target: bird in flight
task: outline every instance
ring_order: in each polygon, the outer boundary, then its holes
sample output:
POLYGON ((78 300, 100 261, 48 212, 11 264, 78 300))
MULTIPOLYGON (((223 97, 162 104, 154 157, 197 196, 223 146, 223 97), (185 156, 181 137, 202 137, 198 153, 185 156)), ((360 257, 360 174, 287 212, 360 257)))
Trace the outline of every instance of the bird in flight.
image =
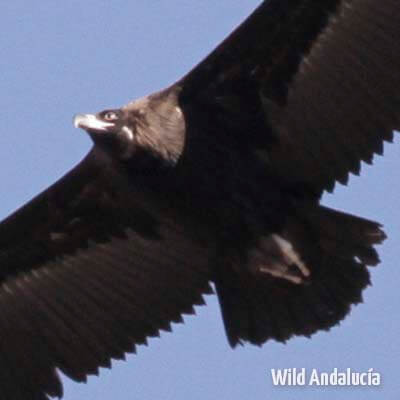
POLYGON ((382 154, 383 142, 392 140, 394 130, 400 128, 400 31, 400 3, 395 0, 267 0, 202 62, 172 86, 116 109, 75 116, 74 125, 85 130, 94 142, 91 151, 72 171, 0 223, 0 365, 1 399, 43 400, 63 394, 57 369, 79 382, 139 346, 191 312, 215 286, 229 343, 233 347, 241 343, 262 344, 271 339, 283 342, 296 335, 308 336, 337 324, 362 297, 362 292, 369 282, 368 266, 378 265, 379 259, 374 246, 386 238, 380 224, 319 205, 322 193, 334 189, 335 182, 346 184, 349 173, 359 174, 361 160, 371 164, 374 154, 382 154))

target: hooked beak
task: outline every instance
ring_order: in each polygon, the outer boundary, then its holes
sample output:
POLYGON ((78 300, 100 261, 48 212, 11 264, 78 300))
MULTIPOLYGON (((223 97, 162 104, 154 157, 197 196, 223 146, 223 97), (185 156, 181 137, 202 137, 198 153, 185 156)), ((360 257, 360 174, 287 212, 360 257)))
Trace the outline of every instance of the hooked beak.
POLYGON ((73 119, 73 123, 75 128, 81 128, 86 130, 105 131, 106 131, 108 127, 110 127, 114 125, 113 123, 103 121, 99 119, 96 115, 92 114, 76 114, 73 119))

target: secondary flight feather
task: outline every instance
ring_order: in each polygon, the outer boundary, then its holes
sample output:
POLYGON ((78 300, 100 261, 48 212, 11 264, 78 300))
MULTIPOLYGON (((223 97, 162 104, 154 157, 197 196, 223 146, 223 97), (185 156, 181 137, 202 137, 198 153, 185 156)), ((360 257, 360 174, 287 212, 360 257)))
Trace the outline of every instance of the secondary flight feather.
POLYGON ((89 153, 71 172, 0 223, 0 375, 2 399, 45 399, 63 394, 57 368, 76 381, 85 381, 88 374, 96 374, 100 366, 110 366, 111 358, 119 359, 162 330, 170 330, 171 322, 182 322, 182 314, 193 313, 193 306, 203 304, 203 295, 212 292, 210 282, 215 285, 230 346, 245 342, 260 345, 269 340, 285 341, 295 335, 309 335, 337 324, 349 311, 352 304, 360 303, 363 290, 369 283, 368 267, 380 262, 374 246, 386 238, 378 223, 320 206, 322 192, 333 190, 335 182, 347 183, 349 173, 359 173, 361 160, 371 164, 374 154, 382 154, 383 142, 392 140, 393 131, 400 128, 400 31, 400 3, 392 0, 324 0, 271 0, 263 2, 254 13, 193 70, 168 88, 132 102, 120 108, 75 116, 74 125, 87 131, 94 144, 89 153))

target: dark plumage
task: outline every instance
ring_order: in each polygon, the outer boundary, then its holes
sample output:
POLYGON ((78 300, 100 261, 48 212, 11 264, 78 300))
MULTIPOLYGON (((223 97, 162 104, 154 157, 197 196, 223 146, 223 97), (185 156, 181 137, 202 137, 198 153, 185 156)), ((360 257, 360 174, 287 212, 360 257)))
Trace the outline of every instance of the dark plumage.
POLYGON ((400 4, 392 0, 314 1, 270 0, 261 4, 251 17, 190 73, 167 89, 131 103, 119 109, 75 117, 75 125, 87 130, 95 145, 85 159, 67 175, 0 224, 0 348, 6 368, 1 368, 3 399, 44 399, 63 392, 54 367, 79 381, 124 354, 180 319, 183 313, 191 313, 195 304, 203 304, 202 295, 211 292, 210 281, 215 284, 230 345, 247 342, 260 345, 269 339, 284 341, 295 335, 307 335, 332 326, 345 317, 351 305, 360 302, 362 291, 370 281, 367 266, 380 262, 373 247, 386 237, 377 223, 319 206, 322 191, 332 190, 336 180, 346 184, 349 172, 358 173, 361 161, 371 162, 374 153, 381 153, 383 140, 391 140, 394 128, 400 129, 399 27, 400 4))

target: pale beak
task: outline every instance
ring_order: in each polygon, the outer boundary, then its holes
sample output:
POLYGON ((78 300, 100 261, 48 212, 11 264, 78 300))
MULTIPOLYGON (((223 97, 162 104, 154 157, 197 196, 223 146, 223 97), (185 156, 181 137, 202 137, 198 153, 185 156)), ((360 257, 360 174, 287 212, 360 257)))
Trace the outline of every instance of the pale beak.
POLYGON ((96 115, 92 114, 76 114, 73 119, 73 123, 75 128, 81 128, 87 130, 89 130, 106 131, 108 127, 110 127, 114 125, 113 123, 103 121, 99 119, 96 115))

